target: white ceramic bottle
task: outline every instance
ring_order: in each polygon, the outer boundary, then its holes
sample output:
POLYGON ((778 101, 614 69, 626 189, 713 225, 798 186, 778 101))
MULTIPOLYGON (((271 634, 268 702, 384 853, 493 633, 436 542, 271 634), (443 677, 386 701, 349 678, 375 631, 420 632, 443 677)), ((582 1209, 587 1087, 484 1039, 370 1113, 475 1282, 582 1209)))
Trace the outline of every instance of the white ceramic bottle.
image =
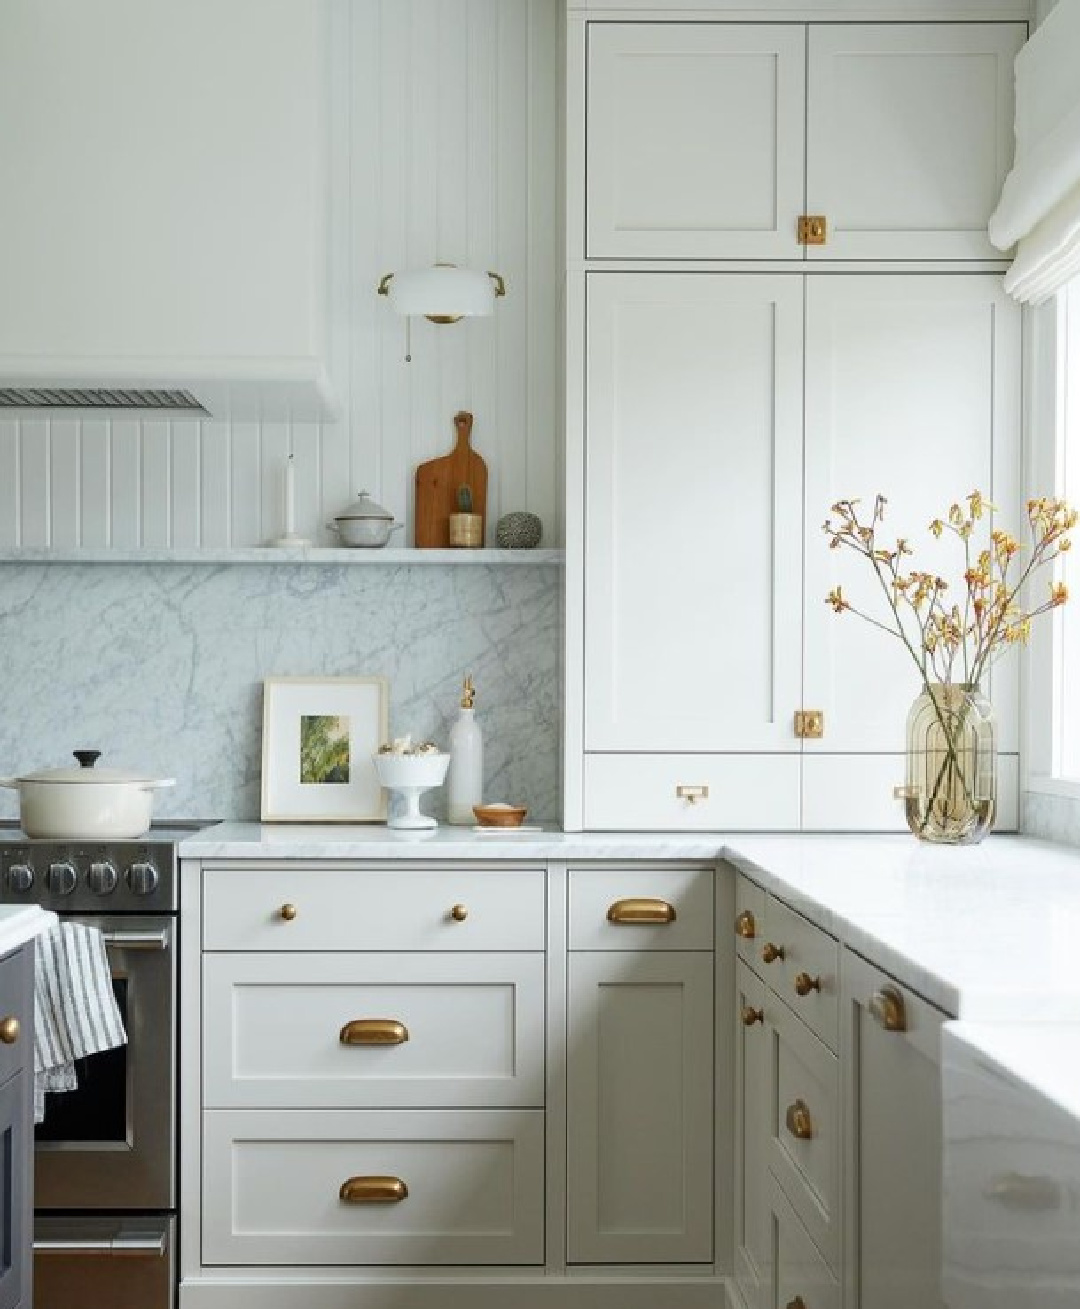
POLYGON ((465 677, 459 715, 450 732, 450 756, 448 791, 448 811, 450 824, 469 825, 476 823, 473 806, 482 803, 483 779, 483 750, 481 730, 475 719, 474 712, 475 689, 470 675, 465 677))

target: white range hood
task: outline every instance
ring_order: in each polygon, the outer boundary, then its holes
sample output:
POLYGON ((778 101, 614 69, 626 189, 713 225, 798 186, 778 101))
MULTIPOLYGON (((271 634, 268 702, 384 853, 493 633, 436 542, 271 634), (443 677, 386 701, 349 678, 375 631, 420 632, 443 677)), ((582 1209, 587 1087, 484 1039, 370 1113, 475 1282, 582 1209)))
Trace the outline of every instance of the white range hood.
POLYGON ((323 0, 70 0, 6 0, 0 7, 0 177, 5 179, 0 215, 0 413, 132 410, 230 418, 313 420, 333 416, 336 407, 326 371, 326 14, 323 0))

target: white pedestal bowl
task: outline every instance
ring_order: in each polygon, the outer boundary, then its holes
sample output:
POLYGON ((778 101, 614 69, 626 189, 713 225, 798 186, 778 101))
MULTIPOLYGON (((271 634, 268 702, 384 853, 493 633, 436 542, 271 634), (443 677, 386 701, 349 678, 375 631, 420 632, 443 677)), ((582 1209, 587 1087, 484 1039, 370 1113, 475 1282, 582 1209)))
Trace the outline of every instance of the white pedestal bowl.
POLYGON ((391 803, 391 812, 387 825, 391 828, 413 830, 437 827, 435 818, 420 813, 419 802, 420 793, 443 784, 451 757, 448 753, 418 755, 401 755, 381 753, 373 756, 376 772, 382 787, 403 797, 400 804, 391 803))

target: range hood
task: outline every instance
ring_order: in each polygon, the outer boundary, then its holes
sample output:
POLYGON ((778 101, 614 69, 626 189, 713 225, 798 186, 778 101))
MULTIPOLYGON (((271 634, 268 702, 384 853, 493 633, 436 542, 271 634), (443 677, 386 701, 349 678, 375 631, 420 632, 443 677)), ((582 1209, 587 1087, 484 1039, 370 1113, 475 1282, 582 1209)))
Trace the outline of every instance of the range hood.
POLYGON ((6 0, 0 7, 0 177, 7 179, 0 214, 0 414, 141 412, 201 418, 315 420, 334 416, 336 407, 326 370, 327 209, 326 10, 323 0, 95 0, 6 0))

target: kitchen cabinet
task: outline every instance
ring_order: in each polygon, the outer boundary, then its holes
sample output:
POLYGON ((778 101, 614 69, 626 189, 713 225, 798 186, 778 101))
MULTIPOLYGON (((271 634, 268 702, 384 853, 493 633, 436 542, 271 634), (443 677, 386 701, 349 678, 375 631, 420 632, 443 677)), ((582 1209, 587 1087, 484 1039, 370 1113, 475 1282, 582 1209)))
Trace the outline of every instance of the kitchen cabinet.
POLYGON ((0 1145, 4 1166, 0 1173, 0 1309, 13 1309, 31 1304, 32 1261, 33 1043, 34 946, 28 943, 0 958, 0 1145))
POLYGON ((985 259, 998 257, 986 236, 986 226, 1010 163, 1013 143, 1013 60, 1026 35, 1025 23, 777 23, 669 22, 662 21, 590 22, 587 27, 585 257, 592 259, 985 259), (803 244, 796 229, 803 213, 825 219, 823 241, 803 244))
POLYGON ((769 1176, 768 1163, 769 1125, 769 1038, 765 1024, 766 989, 762 980, 740 959, 736 965, 735 1052, 736 1095, 735 1100, 735 1252, 734 1279, 749 1309, 769 1309, 764 1296, 772 1284, 774 1255, 768 1203, 769 1176))

